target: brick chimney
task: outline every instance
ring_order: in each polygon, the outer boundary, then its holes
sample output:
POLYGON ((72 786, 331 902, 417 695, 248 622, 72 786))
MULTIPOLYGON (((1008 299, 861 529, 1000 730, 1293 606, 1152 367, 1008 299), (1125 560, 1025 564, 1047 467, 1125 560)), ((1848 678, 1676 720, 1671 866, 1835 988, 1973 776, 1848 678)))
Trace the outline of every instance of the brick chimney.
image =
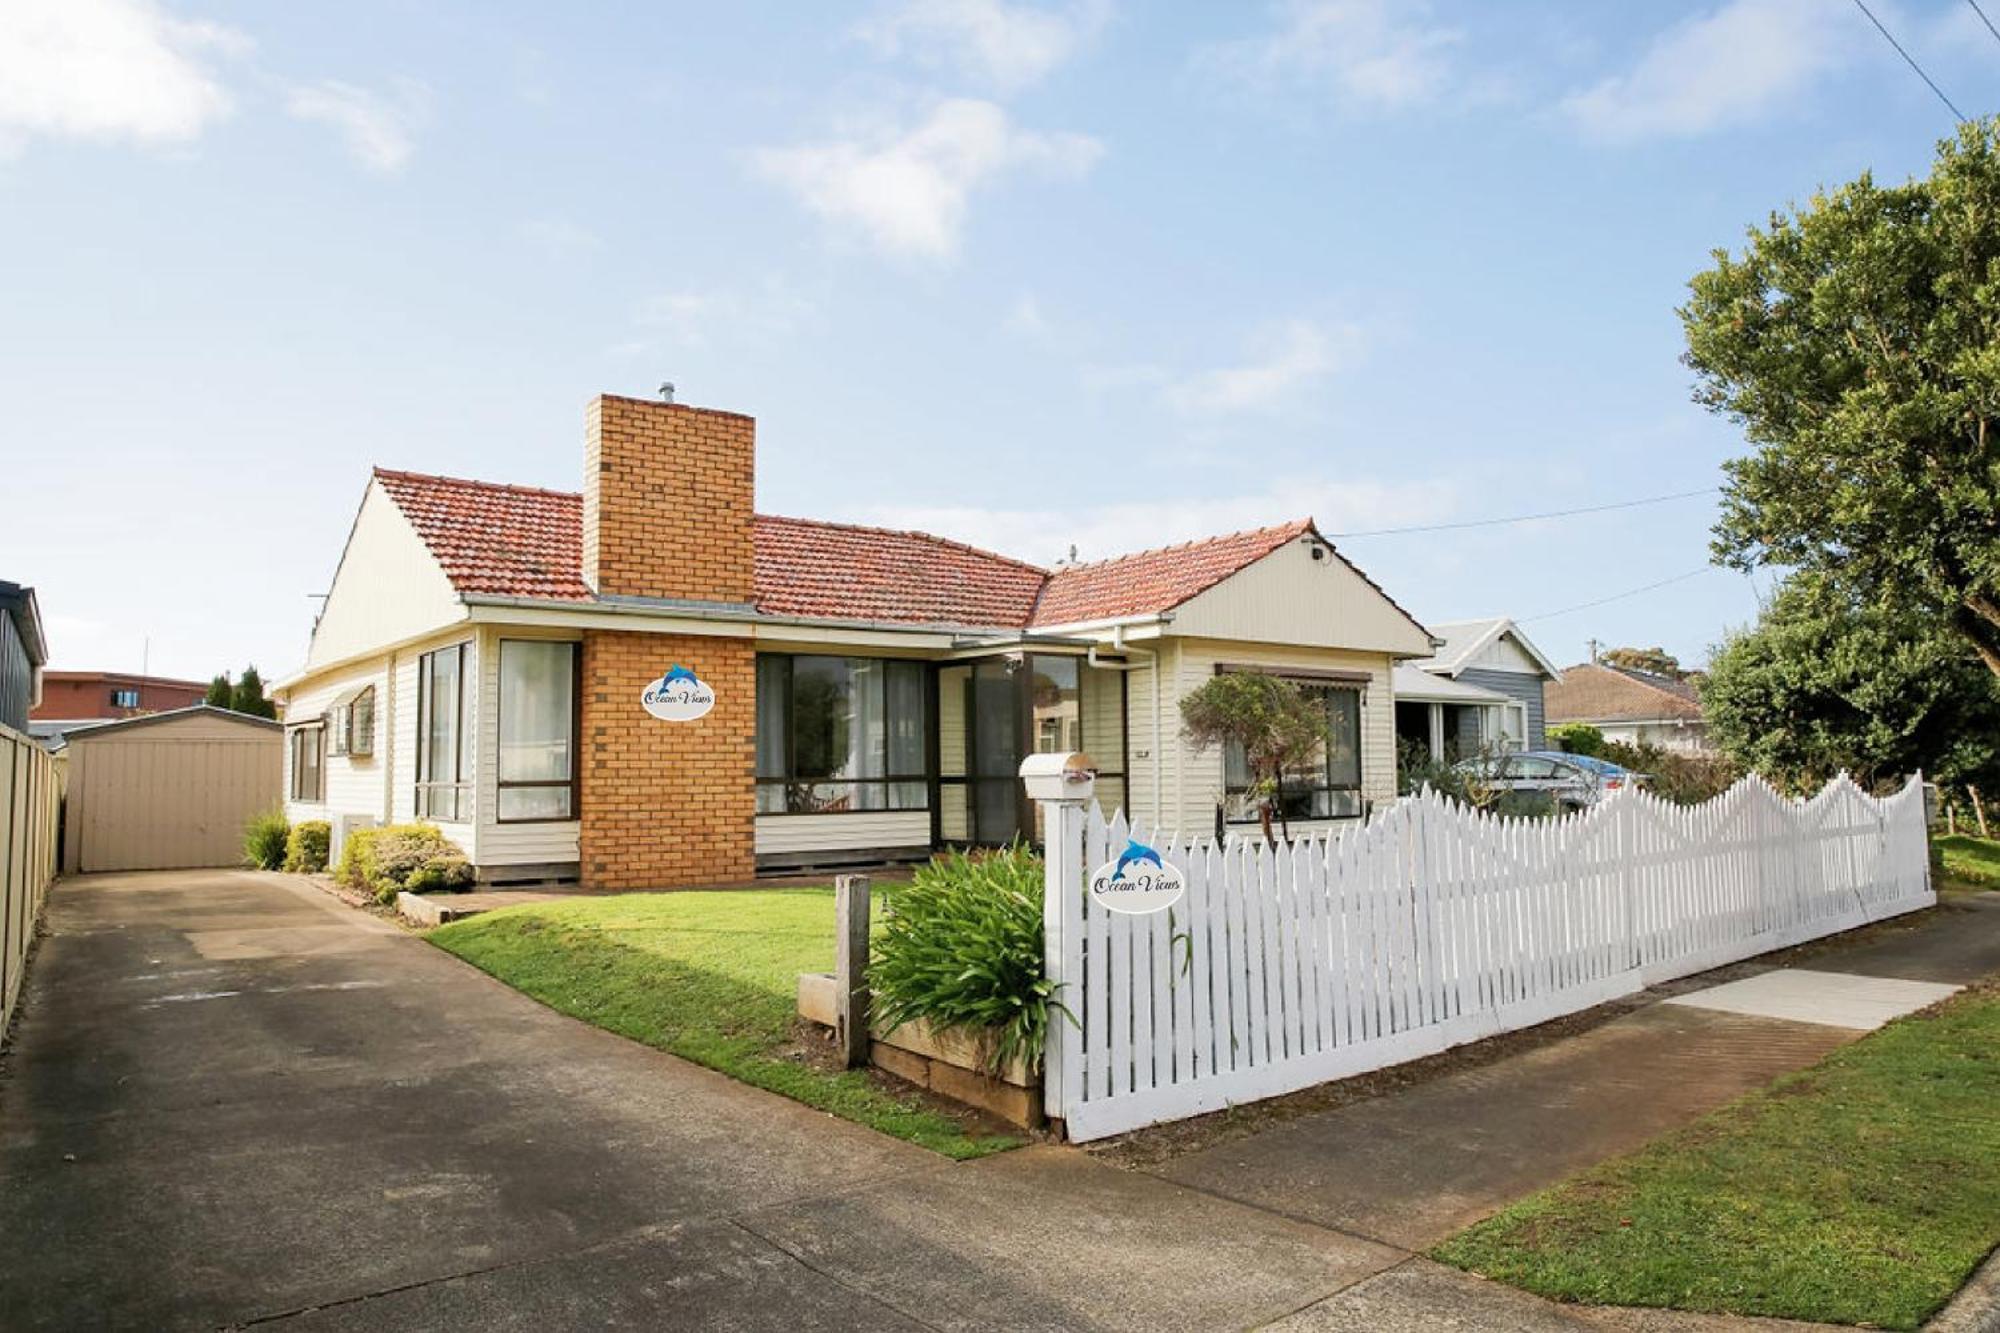
POLYGON ((754 418, 734 413, 603 394, 588 405, 582 518, 583 578, 600 595, 746 604, 753 599, 754 418))

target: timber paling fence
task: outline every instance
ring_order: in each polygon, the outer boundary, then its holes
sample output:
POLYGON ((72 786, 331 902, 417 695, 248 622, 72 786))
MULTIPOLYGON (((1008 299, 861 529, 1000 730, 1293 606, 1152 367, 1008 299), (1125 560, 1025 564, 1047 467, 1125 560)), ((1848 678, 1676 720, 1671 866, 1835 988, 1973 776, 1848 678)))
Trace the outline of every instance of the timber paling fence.
POLYGON ((47 890, 57 870, 57 827, 62 796, 64 764, 31 738, 0 724, 0 1041, 4 1036, 15 1005, 47 890))
POLYGON ((1126 846, 1127 822, 1075 804, 1047 803, 1046 965, 1064 1010, 1051 1020, 1045 1079, 1046 1110, 1079 1142, 1194 1115, 1422 1057, 1456 1045, 1576 1012, 1654 984, 1933 904, 1921 780, 1878 800, 1842 775, 1809 801, 1786 799, 1753 775, 1702 806, 1679 807, 1631 787, 1578 814, 1535 820, 1489 815, 1428 791, 1385 808, 1363 825, 1266 846, 1260 839, 1157 838, 1153 848, 1185 877, 1186 893, 1171 909, 1143 915, 1107 911, 1090 896, 1087 876, 1126 846))

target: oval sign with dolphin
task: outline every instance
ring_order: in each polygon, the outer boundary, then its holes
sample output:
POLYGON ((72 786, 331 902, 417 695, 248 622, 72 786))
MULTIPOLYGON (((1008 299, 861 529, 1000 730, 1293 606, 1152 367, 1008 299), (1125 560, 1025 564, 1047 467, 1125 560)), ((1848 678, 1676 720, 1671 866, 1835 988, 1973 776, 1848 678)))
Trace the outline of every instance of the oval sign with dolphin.
POLYGON ((642 693, 641 702, 649 714, 662 720, 673 722, 694 721, 704 716, 715 706, 714 690, 688 668, 675 663, 662 677, 648 685, 642 693))
POLYGON ((1134 840, 1128 840, 1126 847, 1114 861, 1099 868, 1090 878, 1090 893, 1099 905, 1111 911, 1129 914, 1146 914, 1164 910, 1179 901, 1186 891, 1184 877, 1178 868, 1165 862, 1155 850, 1134 840))

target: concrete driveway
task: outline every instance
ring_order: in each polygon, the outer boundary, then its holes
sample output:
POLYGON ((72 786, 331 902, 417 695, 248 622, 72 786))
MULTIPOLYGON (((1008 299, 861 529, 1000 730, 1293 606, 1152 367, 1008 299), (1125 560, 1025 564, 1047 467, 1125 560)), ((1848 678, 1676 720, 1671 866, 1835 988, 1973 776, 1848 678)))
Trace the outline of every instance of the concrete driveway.
POLYGON ((0 1329, 195 1328, 274 1322, 312 1328, 784 1327, 789 1329, 1041 1326, 1216 1327, 1277 1317, 1398 1262, 1398 1252, 1054 1149, 1033 1149, 963 1166, 556 1015, 417 939, 278 876, 215 870, 83 877, 58 884, 13 1047, 0 1068, 0 1329))
MULTIPOLYGON (((1276 1321, 1311 1330, 1479 1329, 1701 1331, 1750 1326, 1724 1318, 1558 1307, 1431 1263, 1413 1253, 1472 1217, 1683 1120, 1856 1034, 1659 1004, 1578 1036, 1134 1171, 1070 1148, 1034 1147, 961 1166, 555 1014, 413 937, 281 876, 217 870, 86 877, 58 884, 11 1051, 0 1063, 0 1328, 566 1329, 571 1328, 1240 1328, 1276 1321)), ((2000 896, 1882 931, 1813 962, 1822 969, 1953 982, 2000 967, 2000 896)))

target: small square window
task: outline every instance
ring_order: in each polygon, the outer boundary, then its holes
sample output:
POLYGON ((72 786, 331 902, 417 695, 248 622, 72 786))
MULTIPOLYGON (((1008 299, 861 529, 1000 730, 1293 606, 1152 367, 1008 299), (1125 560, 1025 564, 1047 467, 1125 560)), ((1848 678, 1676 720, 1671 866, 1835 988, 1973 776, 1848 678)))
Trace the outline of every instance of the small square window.
POLYGON ((135 689, 124 688, 111 690, 111 702, 114 707, 125 708, 135 708, 139 707, 140 698, 139 691, 135 689))

